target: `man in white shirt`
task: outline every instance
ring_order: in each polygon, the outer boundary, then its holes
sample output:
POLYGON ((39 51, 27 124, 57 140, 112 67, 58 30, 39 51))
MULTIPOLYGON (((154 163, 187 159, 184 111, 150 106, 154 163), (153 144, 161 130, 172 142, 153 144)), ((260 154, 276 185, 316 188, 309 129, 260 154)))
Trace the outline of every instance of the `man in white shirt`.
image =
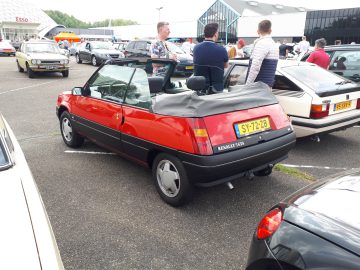
POLYGON ((192 55, 193 54, 193 50, 195 46, 194 42, 193 44, 193 40, 192 38, 188 38, 187 41, 182 44, 181 48, 187 53, 192 55))
POLYGON ((304 36, 303 35, 302 40, 303 41, 299 42, 298 46, 300 53, 307 52, 309 50, 310 44, 306 39, 306 36, 304 36))

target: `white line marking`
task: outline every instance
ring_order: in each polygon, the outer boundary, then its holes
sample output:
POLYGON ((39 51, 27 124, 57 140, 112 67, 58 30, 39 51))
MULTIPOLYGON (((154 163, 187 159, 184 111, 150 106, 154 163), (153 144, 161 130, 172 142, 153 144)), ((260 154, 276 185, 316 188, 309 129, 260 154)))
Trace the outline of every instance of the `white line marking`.
POLYGON ((83 154, 101 155, 117 155, 116 153, 106 152, 102 152, 86 151, 78 151, 66 150, 63 152, 68 153, 83 154))
POLYGON ((301 165, 285 164, 280 164, 286 167, 299 168, 309 168, 320 169, 331 170, 329 169, 334 170, 352 170, 357 168, 342 168, 336 167, 320 166, 305 165, 301 165))
POLYGON ((0 95, 12 92, 14 92, 26 89, 35 87, 43 85, 48 84, 55 82, 55 79, 54 81, 50 81, 38 84, 28 86, 14 89, 3 92, 0 92, 0 95))

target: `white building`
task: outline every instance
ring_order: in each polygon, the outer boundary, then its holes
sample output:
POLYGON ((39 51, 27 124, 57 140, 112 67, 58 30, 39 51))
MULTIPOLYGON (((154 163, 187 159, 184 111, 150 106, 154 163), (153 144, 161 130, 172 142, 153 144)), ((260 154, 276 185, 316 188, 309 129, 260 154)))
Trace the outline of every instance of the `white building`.
POLYGON ((33 5, 27 2, 20 0, 0 0, 0 34, 3 39, 14 41, 21 41, 32 36, 41 35, 42 32, 47 32, 58 25, 44 12, 40 9, 33 5))

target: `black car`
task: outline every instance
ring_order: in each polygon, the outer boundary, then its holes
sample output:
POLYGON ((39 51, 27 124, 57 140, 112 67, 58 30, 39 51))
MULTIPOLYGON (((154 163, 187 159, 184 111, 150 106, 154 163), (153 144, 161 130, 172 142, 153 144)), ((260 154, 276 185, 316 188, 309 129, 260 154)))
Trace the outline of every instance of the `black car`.
MULTIPOLYGON (((136 40, 132 41, 127 45, 124 53, 126 58, 129 58, 137 60, 141 63, 146 63, 151 57, 150 52, 150 48, 152 41, 150 40, 136 40)), ((175 75, 183 75, 188 76, 192 74, 194 69, 193 62, 193 57, 171 42, 166 41, 167 46, 171 53, 176 54, 178 62, 175 71, 175 75)), ((147 71, 148 73, 152 73, 151 66, 147 71)))
POLYGON ((295 193, 272 208, 260 222, 252 240, 247 263, 247 270, 278 269, 289 269, 293 270, 306 269, 325 269, 329 270, 350 269, 360 269, 360 213, 358 208, 360 204, 360 169, 336 175, 308 186, 295 193))
MULTIPOLYGON (((330 57, 330 61, 329 70, 333 71, 333 72, 353 81, 359 83, 360 81, 360 45, 355 44, 353 45, 342 45, 326 46, 325 51, 330 57)), ((306 61, 309 56, 311 52, 309 52, 302 57, 301 61, 306 61)))
POLYGON ((108 42, 96 41, 88 41, 90 42, 85 42, 81 44, 75 54, 76 62, 80 64, 84 61, 91 62, 93 66, 98 66, 107 60, 112 59, 124 58, 124 54, 121 52, 113 48, 112 44, 108 42))

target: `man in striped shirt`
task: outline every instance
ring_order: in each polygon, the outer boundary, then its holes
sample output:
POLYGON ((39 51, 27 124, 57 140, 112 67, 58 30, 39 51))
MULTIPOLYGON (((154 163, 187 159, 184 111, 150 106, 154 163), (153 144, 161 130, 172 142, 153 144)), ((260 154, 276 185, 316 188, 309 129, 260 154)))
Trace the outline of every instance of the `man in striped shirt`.
POLYGON ((250 59, 249 66, 246 78, 246 84, 250 84, 254 82, 261 81, 267 84, 271 87, 273 86, 275 79, 275 74, 278 61, 279 57, 279 48, 270 35, 272 31, 271 28, 271 22, 268 20, 264 20, 259 23, 258 28, 258 32, 259 37, 254 43, 254 47, 250 59))

